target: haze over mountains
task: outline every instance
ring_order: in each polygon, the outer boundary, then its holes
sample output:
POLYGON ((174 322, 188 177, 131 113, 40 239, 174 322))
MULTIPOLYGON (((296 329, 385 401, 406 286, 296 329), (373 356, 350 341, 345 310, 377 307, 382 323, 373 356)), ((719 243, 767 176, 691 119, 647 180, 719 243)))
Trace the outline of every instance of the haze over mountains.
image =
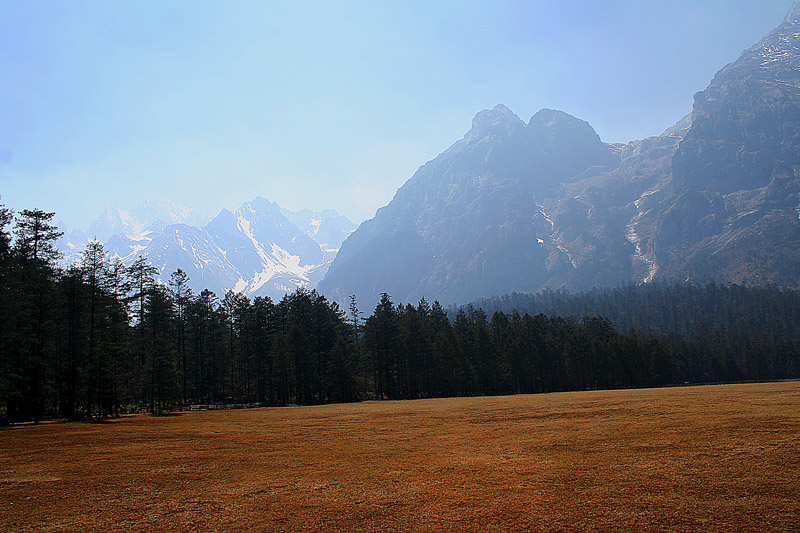
POLYGON ((291 212, 259 197, 233 212, 224 209, 213 221, 180 204, 150 203, 127 213, 111 206, 85 233, 74 230, 60 246, 70 262, 89 238, 101 239, 109 253, 129 261, 144 252, 165 278, 178 267, 188 272, 193 289, 209 288, 221 296, 227 289, 278 298, 300 286, 315 288, 342 304, 354 293, 362 310, 372 309, 384 291, 400 302, 415 302, 423 297, 449 305, 512 292, 535 292, 545 288, 583 289, 664 280, 800 287, 800 2, 795 2, 782 24, 716 74, 706 89, 696 94, 692 112, 658 136, 621 144, 604 143, 589 123, 558 110, 542 109, 525 122, 502 104, 478 113, 465 137, 422 167, 397 191, 392 201, 359 227, 332 210, 291 212))
POLYGON ((280 208, 278 204, 259 197, 244 204, 234 212, 223 210, 211 220, 182 205, 168 202, 144 204, 129 212, 111 206, 90 225, 88 233, 75 229, 58 243, 67 263, 76 262, 89 238, 100 240, 111 257, 118 257, 128 264, 143 253, 158 270, 161 281, 166 282, 172 272, 180 267, 190 276, 189 286, 197 292, 208 288, 221 297, 230 289, 252 296, 269 296, 276 300, 299 287, 314 288, 323 276, 343 240, 356 227, 351 221, 332 210, 317 212, 306 210, 295 212, 280 208))
POLYGON ((615 146, 603 143, 588 123, 562 112, 543 109, 525 123, 503 105, 478 113, 465 137, 418 170, 389 203, 348 237, 318 289, 339 302, 354 293, 364 309, 370 309, 383 291, 401 302, 438 299, 443 303, 460 303, 513 291, 534 292, 547 287, 576 290, 661 279, 701 282, 713 280, 755 285, 770 283, 791 289, 800 286, 800 7, 796 1, 783 23, 719 72, 706 89, 696 95, 692 112, 659 136, 615 146))

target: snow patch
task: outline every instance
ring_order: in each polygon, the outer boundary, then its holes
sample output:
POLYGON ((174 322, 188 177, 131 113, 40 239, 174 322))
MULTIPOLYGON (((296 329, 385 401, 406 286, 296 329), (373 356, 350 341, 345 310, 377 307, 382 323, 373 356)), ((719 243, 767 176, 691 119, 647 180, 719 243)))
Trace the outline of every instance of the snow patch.
MULTIPOLYGON (((648 274, 640 281, 643 283, 649 283, 653 281, 654 277, 658 270, 654 260, 650 259, 644 255, 641 246, 641 240, 635 230, 635 223, 638 217, 643 213, 639 210, 639 214, 631 220, 631 222, 626 225, 626 231, 625 235, 627 240, 634 246, 634 252, 633 257, 647 264, 648 268, 648 274)), ((649 193, 644 193, 635 203, 637 210, 639 207, 639 201, 649 193)), ((651 194, 653 192, 647 191, 651 194)))
POLYGON ((547 214, 541 206, 539 211, 547 222, 550 224, 552 231, 554 228, 554 223, 547 214))
POLYGON ((139 254, 147 249, 147 245, 140 245, 136 244, 136 245, 131 246, 131 255, 139 255, 139 254))
POLYGON ((232 289, 234 292, 241 293, 244 291, 248 284, 247 283, 244 279, 240 277, 234 285, 232 289))
POLYGON ((309 224, 313 229, 307 232, 307 233, 312 239, 319 231, 322 220, 321 216, 311 219, 309 224))

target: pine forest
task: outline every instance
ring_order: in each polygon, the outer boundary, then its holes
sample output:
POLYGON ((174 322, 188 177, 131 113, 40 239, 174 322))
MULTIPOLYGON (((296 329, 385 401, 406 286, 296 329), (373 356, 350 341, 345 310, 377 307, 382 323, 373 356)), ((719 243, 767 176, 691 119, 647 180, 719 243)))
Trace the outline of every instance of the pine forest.
POLYGON ((3 207, 0 216, 0 418, 5 423, 53 418, 101 420, 131 412, 160 413, 193 405, 280 405, 598 389, 648 387, 699 383, 800 378, 800 298, 795 292, 728 285, 655 284, 596 290, 581 294, 551 291, 535 295, 513 294, 445 310, 438 302, 396 303, 386 293, 369 316, 360 311, 354 296, 345 310, 314 290, 299 289, 276 302, 268 297, 250 298, 231 291, 219 296, 208 290, 195 294, 187 285, 188 277, 180 268, 170 274, 168 285, 156 283, 157 270, 142 256, 128 266, 109 258, 100 242, 91 242, 76 265, 61 269, 54 242, 61 234, 52 223, 54 213, 25 209, 16 215, 3 207))

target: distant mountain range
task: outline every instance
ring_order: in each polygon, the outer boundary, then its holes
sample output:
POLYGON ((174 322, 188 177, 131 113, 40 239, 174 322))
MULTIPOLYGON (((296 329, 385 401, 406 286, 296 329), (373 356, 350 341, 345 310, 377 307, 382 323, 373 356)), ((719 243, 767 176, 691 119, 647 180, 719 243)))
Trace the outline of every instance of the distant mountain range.
POLYGON ((129 212, 111 206, 89 226, 88 232, 73 230, 58 243, 67 264, 77 261, 90 238, 100 240, 111 258, 120 258, 127 265, 143 253, 158 270, 161 281, 166 282, 172 272, 179 268, 190 276, 189 285, 197 292, 207 288, 221 297, 230 289, 252 296, 269 296, 276 300, 299 287, 314 288, 324 275, 344 239, 355 229, 355 224, 333 210, 292 212, 262 198, 257 198, 233 212, 224 209, 210 221, 185 206, 171 202, 147 203, 129 212))
POLYGON ((752 285, 771 284, 800 289, 800 2, 796 2, 781 25, 716 74, 707 89, 696 94, 692 113, 658 136, 621 145, 604 144, 589 124, 563 112, 543 109, 525 123, 503 105, 478 113, 465 137, 418 170, 389 203, 348 237, 318 289, 339 302, 355 293, 363 309, 371 309, 384 291, 400 302, 437 299, 448 305, 515 291, 534 292, 547 287, 576 290, 660 279, 703 282, 712 280, 752 285))
POLYGON ((177 267, 189 273, 193 290, 209 288, 221 296, 227 289, 278 298, 300 286, 315 288, 342 304, 354 293, 362 310, 370 310, 384 291, 400 302, 415 302, 422 297, 452 305, 512 292, 535 292, 545 288, 583 289, 664 279, 704 283, 710 281, 800 288, 800 1, 796 1, 781 25, 717 73, 707 88, 696 94, 692 112, 659 136, 623 144, 604 144, 589 123, 557 110, 542 109, 526 123, 503 105, 477 113, 466 136, 421 168, 398 190, 392 201, 359 227, 334 211, 289 211, 261 197, 210 219, 176 203, 147 203, 129 212, 110 206, 85 232, 74 230, 59 243, 67 262, 75 261, 90 238, 100 239, 110 254, 128 262, 145 253, 165 281, 177 267))

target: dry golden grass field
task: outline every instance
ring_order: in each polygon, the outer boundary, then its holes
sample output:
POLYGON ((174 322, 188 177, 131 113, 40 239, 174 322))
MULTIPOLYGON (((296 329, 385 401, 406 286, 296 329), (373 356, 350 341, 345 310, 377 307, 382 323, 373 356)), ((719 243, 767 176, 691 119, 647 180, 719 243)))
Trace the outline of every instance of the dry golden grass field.
POLYGON ((184 413, 165 417, 134 415, 106 424, 54 423, 0 430, 0 531, 561 531, 800 531, 800 382, 450 399, 184 413))

